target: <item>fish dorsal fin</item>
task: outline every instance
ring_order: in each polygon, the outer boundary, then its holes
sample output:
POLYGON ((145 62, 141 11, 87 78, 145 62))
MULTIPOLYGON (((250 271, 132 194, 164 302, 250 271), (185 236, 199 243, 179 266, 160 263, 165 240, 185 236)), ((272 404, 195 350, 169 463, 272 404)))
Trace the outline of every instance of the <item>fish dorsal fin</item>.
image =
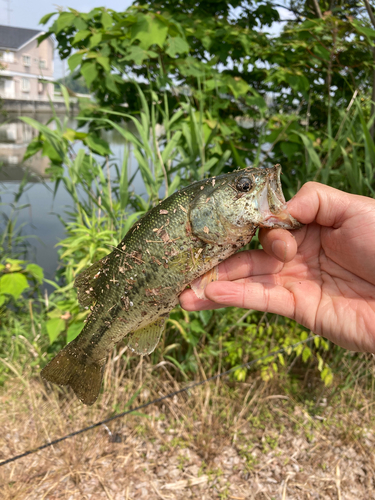
POLYGON ((165 325, 165 318, 158 318, 155 322, 151 323, 146 326, 135 331, 129 334, 128 347, 135 353, 140 355, 144 355, 152 353, 155 349, 159 341, 165 325))
POLYGON ((87 269, 75 277, 74 285, 77 289, 78 300, 81 306, 86 307, 90 306, 94 301, 98 299, 100 289, 104 286, 103 280, 106 280, 106 276, 104 275, 103 270, 106 270, 109 257, 107 256, 96 262, 87 269))

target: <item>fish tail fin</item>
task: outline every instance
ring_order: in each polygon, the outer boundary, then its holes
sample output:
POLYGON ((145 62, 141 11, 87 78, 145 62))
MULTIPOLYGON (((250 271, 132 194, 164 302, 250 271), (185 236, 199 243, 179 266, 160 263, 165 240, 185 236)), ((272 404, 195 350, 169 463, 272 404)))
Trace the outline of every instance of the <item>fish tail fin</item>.
POLYGON ((78 398, 86 405, 92 405, 97 400, 100 390, 103 376, 104 362, 93 361, 90 357, 79 348, 75 346, 74 341, 69 344, 52 359, 42 370, 41 375, 47 381, 60 385, 67 385, 71 387, 78 398))

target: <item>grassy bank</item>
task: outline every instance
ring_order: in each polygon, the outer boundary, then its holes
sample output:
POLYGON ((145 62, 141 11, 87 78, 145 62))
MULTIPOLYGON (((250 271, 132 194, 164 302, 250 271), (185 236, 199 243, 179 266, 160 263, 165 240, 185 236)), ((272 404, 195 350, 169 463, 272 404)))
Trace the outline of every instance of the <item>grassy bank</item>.
MULTIPOLYGON (((374 396, 371 382, 375 368, 373 360, 364 354, 351 359, 343 351, 331 387, 324 387, 318 374, 298 363, 288 367, 294 384, 286 383, 282 376, 265 383, 257 369, 252 371, 245 382, 218 380, 98 428, 8 465, 0 469, 0 491, 3 499, 32 499, 105 498, 113 500, 143 498, 269 499, 306 499, 316 496, 323 499, 342 498, 373 498, 375 470, 374 461, 374 396)), ((37 376, 30 377, 30 369, 22 372, 20 366, 13 365, 14 375, 3 388, 0 400, 0 422, 3 429, 0 446, 2 459, 35 447, 125 409, 180 388, 184 384, 176 381, 175 370, 167 361, 154 365, 145 359, 130 369, 115 352, 108 362, 104 379, 105 390, 97 405, 86 408, 63 389, 45 385, 37 376)))

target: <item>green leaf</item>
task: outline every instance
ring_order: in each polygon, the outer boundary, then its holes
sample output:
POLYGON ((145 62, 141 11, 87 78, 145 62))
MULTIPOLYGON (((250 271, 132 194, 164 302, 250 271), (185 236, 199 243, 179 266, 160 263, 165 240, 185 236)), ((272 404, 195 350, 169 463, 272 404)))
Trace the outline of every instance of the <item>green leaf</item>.
POLYGON ((168 48, 166 49, 166 53, 172 57, 174 58, 178 54, 186 53, 189 52, 189 46, 188 44, 183 38, 179 37, 173 37, 175 38, 170 38, 168 41, 168 48))
POLYGON ((26 261, 15 259, 7 258, 6 261, 6 266, 7 270, 11 272, 20 271, 22 270, 22 266, 19 264, 24 264, 25 262, 26 261))
POLYGON ((95 62, 86 62, 82 65, 81 69, 81 73, 85 79, 87 86, 90 87, 92 83, 98 76, 98 71, 95 62))
POLYGON ((207 325, 211 318, 213 314, 213 311, 211 310, 203 310, 199 312, 200 319, 201 319, 204 326, 208 326, 207 325))
POLYGON ((36 138, 34 138, 28 145, 25 153, 23 159, 24 161, 36 154, 36 153, 42 149, 43 145, 42 141, 41 141, 36 138))
POLYGON ((168 30, 168 26, 162 22, 159 18, 151 14, 150 14, 140 16, 138 22, 132 26, 131 33, 133 40, 138 39, 142 48, 147 50, 151 45, 156 44, 162 48, 167 35, 168 30))
POLYGON ((311 161, 315 166, 318 170, 319 168, 320 170, 321 164, 319 157, 314 148, 313 145, 312 141, 304 134, 299 132, 296 132, 301 138, 303 142, 311 161))
POLYGON ((45 15, 40 19, 39 24, 41 24, 43 25, 47 23, 51 17, 59 13, 57 12, 52 12, 54 13, 50 13, 45 15))
POLYGON ((68 91, 64 84, 60 84, 60 89, 64 99, 65 106, 68 113, 70 112, 70 99, 68 91))
POLYGON ((321 373, 321 377, 325 385, 325 386, 329 386, 332 383, 333 379, 333 375, 331 369, 327 366, 326 366, 321 373))
POLYGON ((132 46, 128 48, 127 55, 121 60, 132 60, 134 61, 136 65, 141 65, 145 59, 154 58, 158 56, 159 55, 155 52, 142 49, 141 47, 137 45, 138 46, 132 46))
POLYGON ((46 327, 47 331, 50 341, 51 344, 57 339, 61 332, 65 330, 65 322, 63 319, 59 318, 53 318, 46 321, 46 327))
POLYGON ((67 340, 66 338, 67 343, 71 342, 73 340, 79 335, 82 330, 84 326, 84 325, 83 321, 82 323, 72 323, 69 327, 67 331, 67 340))
POLYGON ((115 81, 112 75, 107 73, 105 76, 105 83, 108 89, 112 92, 116 94, 118 94, 118 89, 116 85, 115 81))
POLYGON ((82 17, 78 16, 77 16, 74 21, 74 25, 78 31, 82 31, 87 29, 88 25, 83 19, 82 17))
POLYGON ((177 174, 176 174, 173 179, 173 180, 169 186, 169 195, 173 194, 180 186, 181 181, 181 177, 177 174))
POLYGON ((84 40, 86 38, 92 34, 92 32, 88 30, 81 30, 83 31, 78 31, 75 35, 71 43, 73 45, 80 41, 84 40))
POLYGON ((285 366, 285 359, 283 355, 279 353, 278 356, 279 361, 282 366, 285 366))
POLYGON ((43 269, 39 266, 35 264, 31 263, 26 266, 26 272, 27 272, 36 279, 38 283, 42 283, 44 278, 44 274, 43 269))
POLYGON ((267 105, 263 97, 259 95, 256 95, 252 96, 246 96, 246 104, 251 106, 255 106, 259 108, 260 111, 266 111, 267 109, 267 105))
POLYGON ((299 151, 300 147, 298 144, 289 142, 281 142, 280 145, 282 152, 289 158, 290 158, 296 153, 299 151))
POLYGON ((181 74, 185 76, 201 77, 205 77, 205 72, 206 66, 202 63, 194 58, 189 56, 187 56, 181 60, 181 64, 179 67, 181 74))
POLYGON ((49 142, 45 141, 43 144, 42 153, 43 156, 47 156, 50 160, 54 162, 60 163, 62 162, 64 157, 59 154, 53 146, 49 142))
POLYGON ((166 145, 163 151, 162 152, 161 156, 164 163, 167 162, 170 158, 173 151, 177 146, 180 140, 182 133, 182 131, 177 131, 177 132, 173 134, 172 138, 170 140, 166 145))
POLYGON ((89 46, 91 48, 96 47, 102 40, 102 34, 100 33, 98 33, 91 36, 89 46))
POLYGON ((303 351, 302 352, 302 361, 305 363, 311 356, 311 349, 308 347, 304 347, 303 351))
POLYGON ((98 57, 97 58, 97 62, 103 67, 105 71, 109 73, 111 69, 108 57, 100 56, 98 57))
POLYGON ((109 13, 105 11, 104 11, 101 17, 101 22, 104 28, 106 29, 110 28, 113 24, 113 19, 109 13))
POLYGON ((226 77, 224 81, 228 86, 231 90, 235 98, 237 98, 241 96, 241 95, 245 95, 250 89, 249 85, 241 78, 239 77, 226 77))
POLYGON ((375 38, 375 30, 361 25, 359 20, 354 20, 352 24, 354 25, 357 30, 357 31, 370 38, 375 38))
POLYGON ((317 353, 318 365, 318 370, 321 372, 323 368, 324 364, 323 358, 321 357, 319 353, 317 353))
POLYGON ((89 134, 84 140, 84 143, 93 151, 101 155, 102 156, 108 156, 112 154, 112 153, 107 142, 98 136, 93 134, 89 134))
POLYGON ((330 52, 321 45, 316 45, 313 49, 313 51, 315 54, 323 59, 328 61, 330 58, 330 52))
POLYGON ((83 53, 79 52, 78 52, 69 57, 68 61, 68 65, 71 72, 73 72, 76 68, 77 66, 81 64, 83 56, 83 53))
POLYGON ((28 288, 28 283, 26 278, 23 274, 19 273, 10 273, 8 274, 4 274, 0 279, 0 289, 2 294, 7 294, 13 296, 14 299, 18 299, 24 290, 28 288))
POLYGON ((67 139, 68 141, 73 142, 76 140, 76 131, 70 128, 67 128, 63 134, 63 137, 67 139))
POLYGON ((63 30, 63 29, 72 24, 75 19, 76 15, 74 13, 68 12, 62 12, 59 16, 56 21, 56 34, 57 34, 63 30))

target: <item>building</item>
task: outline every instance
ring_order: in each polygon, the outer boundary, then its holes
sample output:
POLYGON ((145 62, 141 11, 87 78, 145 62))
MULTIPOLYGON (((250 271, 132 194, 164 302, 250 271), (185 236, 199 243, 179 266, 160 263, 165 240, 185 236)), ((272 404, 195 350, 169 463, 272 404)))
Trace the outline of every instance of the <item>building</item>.
POLYGON ((54 68, 53 67, 54 45, 51 38, 46 39, 38 46, 37 39, 44 31, 0 25, 0 96, 5 102, 8 100, 27 101, 48 101, 49 97, 53 99, 54 90, 53 79, 54 68))

